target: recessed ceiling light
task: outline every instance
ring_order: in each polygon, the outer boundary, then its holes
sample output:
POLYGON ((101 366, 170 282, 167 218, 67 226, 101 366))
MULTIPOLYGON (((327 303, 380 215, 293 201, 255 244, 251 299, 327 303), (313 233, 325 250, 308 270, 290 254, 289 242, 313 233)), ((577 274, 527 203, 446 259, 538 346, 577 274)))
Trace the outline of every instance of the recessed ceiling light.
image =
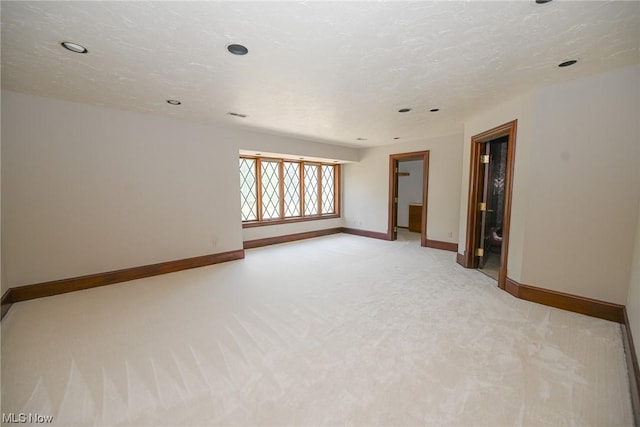
POLYGON ((398 111, 398 112, 403 113, 410 112, 411 110, 411 108, 403 108, 399 110, 398 111))
POLYGON ((368 139, 359 137, 355 139, 357 139, 357 140, 361 141, 365 141, 368 139))
POLYGON ((173 105, 181 105, 181 101, 172 99, 170 99, 166 101, 168 104, 173 105))
POLYGON ((559 64, 558 63, 558 67, 567 67, 573 65, 577 63, 577 60, 569 60, 564 62, 563 62, 559 64))
POLYGON ((432 108, 434 109, 430 109, 430 112, 437 112, 441 109, 437 108, 432 108))
POLYGON ((79 44, 71 42, 65 41, 60 43, 63 47, 72 52, 77 53, 83 54, 88 53, 88 50, 83 46, 79 44))
POLYGON ((231 53, 235 55, 245 55, 248 53, 248 49, 244 46, 239 44, 231 44, 227 46, 227 50, 231 53))
POLYGON ((246 118, 247 116, 247 115, 239 113, 232 112, 228 112, 227 114, 233 116, 242 118, 246 118))

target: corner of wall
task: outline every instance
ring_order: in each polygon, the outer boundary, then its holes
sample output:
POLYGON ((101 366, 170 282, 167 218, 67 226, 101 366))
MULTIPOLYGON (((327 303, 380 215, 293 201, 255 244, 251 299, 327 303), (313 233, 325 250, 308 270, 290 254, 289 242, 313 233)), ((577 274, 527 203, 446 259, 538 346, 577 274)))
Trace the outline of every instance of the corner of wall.
POLYGON ((635 233, 635 242, 632 257, 632 267, 630 275, 628 294, 626 304, 626 309, 629 322, 629 327, 634 335, 634 345, 636 354, 640 354, 640 202, 638 205, 638 218, 635 233))

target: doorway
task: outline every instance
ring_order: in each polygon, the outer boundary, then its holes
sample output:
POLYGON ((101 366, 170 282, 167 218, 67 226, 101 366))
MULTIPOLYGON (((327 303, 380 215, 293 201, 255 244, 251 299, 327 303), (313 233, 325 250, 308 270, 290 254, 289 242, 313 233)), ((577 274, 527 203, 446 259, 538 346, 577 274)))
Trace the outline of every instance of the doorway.
POLYGON ((504 289, 506 285, 512 186, 517 120, 508 123, 472 137, 471 142, 469 197, 468 201, 466 242, 463 260, 463 265, 468 268, 476 268, 496 279, 500 288, 504 289))
POLYGON ((401 228, 406 223, 407 228, 420 232, 420 238, 421 246, 426 246, 427 212, 428 178, 429 166, 429 151, 414 152, 390 155, 389 168, 389 219, 387 235, 388 240, 398 240, 399 215, 403 215, 400 221, 401 228), (421 164, 421 188, 417 194, 410 196, 400 193, 401 180, 411 179, 411 170, 414 170, 414 179, 418 172, 414 168, 419 160, 421 164), (408 216, 405 221, 404 215, 408 216))
POLYGON ((505 185, 508 135, 482 143, 480 150, 482 152, 481 161, 484 170, 479 177, 482 181, 482 195, 480 203, 480 220, 476 230, 479 235, 478 246, 481 253, 478 257, 478 269, 497 281, 499 276, 500 260, 502 249, 503 224, 504 220, 505 185))

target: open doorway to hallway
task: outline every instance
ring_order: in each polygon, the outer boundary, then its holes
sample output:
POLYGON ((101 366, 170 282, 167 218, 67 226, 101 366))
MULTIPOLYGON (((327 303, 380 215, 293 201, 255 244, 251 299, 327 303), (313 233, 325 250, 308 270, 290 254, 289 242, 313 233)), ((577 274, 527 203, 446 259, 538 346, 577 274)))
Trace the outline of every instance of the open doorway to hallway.
POLYGON ((426 246, 428 177, 429 169, 429 151, 414 152, 390 155, 389 192, 389 221, 387 235, 388 240, 396 240, 398 236, 399 227, 405 227, 409 230, 420 233, 421 246, 426 246))
MULTIPOLYGON (((397 216, 396 220, 399 233, 404 231, 403 235, 410 237, 413 233, 419 241, 422 227, 422 213, 423 175, 423 159, 417 160, 402 160, 398 162, 398 191, 397 216)), ((400 239, 400 233, 397 238, 400 239)))

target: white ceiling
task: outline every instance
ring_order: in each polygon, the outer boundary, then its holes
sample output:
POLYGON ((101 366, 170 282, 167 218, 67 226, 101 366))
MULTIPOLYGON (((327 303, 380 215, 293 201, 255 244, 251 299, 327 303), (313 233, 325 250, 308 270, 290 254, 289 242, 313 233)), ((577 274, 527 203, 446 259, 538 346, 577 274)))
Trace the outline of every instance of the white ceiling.
POLYGON ((640 2, 556 1, 541 6, 530 0, 503 2, 440 2, 424 1, 366 2, 1 2, 2 87, 6 89, 201 122, 246 127, 323 142, 355 146, 376 146, 462 131, 464 116, 492 103, 537 86, 640 62, 640 2), (66 39, 86 46, 90 53, 82 55, 66 51, 58 44, 66 39), (225 50, 229 43, 242 43, 250 49, 246 56, 233 56, 225 50), (568 59, 580 60, 574 67, 558 68, 557 64, 568 59), (182 106, 167 105, 166 99, 179 99, 182 106), (248 115, 243 119, 226 115, 231 111, 248 115), (396 112, 405 106, 413 109, 408 114, 396 112), (430 108, 442 109, 432 114, 430 108))

